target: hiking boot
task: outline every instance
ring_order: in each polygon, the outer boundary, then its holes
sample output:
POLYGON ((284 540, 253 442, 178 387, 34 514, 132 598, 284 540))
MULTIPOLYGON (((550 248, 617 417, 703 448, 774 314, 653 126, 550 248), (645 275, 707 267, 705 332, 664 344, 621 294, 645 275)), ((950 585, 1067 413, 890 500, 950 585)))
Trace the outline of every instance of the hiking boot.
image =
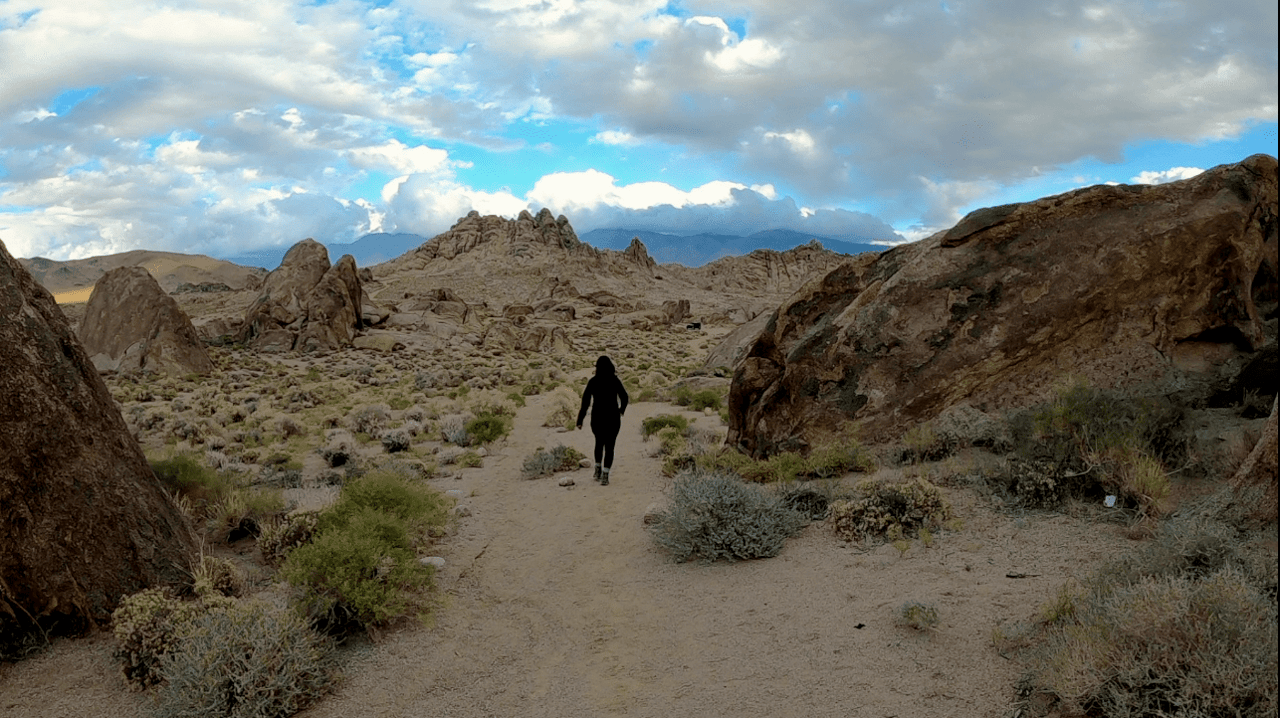
POLYGON ((598 482, 601 481, 602 473, 602 467, 598 464, 594 467, 593 479, 598 482))
POLYGON ((605 468, 601 475, 600 482, 603 487, 609 485, 609 479, 610 469, 605 468))

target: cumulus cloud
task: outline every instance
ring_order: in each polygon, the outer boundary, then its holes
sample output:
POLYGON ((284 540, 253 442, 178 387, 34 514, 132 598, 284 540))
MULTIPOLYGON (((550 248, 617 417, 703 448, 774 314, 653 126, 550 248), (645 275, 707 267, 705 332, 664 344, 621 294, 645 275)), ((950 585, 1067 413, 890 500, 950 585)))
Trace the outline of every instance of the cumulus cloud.
POLYGON ((1136 184, 1159 184, 1191 178, 1205 171, 1201 168, 1187 167, 1175 167, 1168 170, 1160 171, 1143 171, 1129 181, 1136 184))

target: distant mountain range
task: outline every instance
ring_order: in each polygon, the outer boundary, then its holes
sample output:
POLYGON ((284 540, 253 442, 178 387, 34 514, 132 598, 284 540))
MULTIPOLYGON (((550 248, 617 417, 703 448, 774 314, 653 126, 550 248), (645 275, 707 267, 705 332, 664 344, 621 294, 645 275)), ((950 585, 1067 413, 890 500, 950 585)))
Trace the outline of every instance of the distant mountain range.
MULTIPOLYGON (((578 235, 581 240, 599 249, 624 250, 633 237, 638 237, 646 246, 650 255, 659 263, 677 263, 696 268, 721 257, 746 255, 757 248, 784 251, 816 239, 827 249, 849 255, 883 251, 887 247, 845 241, 783 229, 773 229, 742 236, 702 233, 688 236, 624 228, 600 228, 578 235)), ((333 261, 344 254, 351 254, 360 267, 372 266, 397 257, 427 242, 430 238, 408 233, 374 233, 365 235, 354 242, 326 244, 333 261)), ((271 269, 278 267, 288 247, 281 247, 225 258, 228 262, 271 269)))

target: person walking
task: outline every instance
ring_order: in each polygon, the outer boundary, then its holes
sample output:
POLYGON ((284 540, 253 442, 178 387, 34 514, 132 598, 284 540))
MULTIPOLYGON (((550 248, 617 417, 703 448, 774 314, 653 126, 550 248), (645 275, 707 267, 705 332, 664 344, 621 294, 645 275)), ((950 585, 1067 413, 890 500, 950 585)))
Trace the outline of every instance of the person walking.
POLYGON ((588 382, 583 393, 582 402, 576 425, 580 430, 589 407, 591 408, 591 430, 595 437, 594 458, 595 464, 594 479, 607 486, 614 458, 615 443, 621 426, 621 420, 630 399, 621 381, 617 376, 614 365, 606 355, 597 358, 595 374, 588 382))

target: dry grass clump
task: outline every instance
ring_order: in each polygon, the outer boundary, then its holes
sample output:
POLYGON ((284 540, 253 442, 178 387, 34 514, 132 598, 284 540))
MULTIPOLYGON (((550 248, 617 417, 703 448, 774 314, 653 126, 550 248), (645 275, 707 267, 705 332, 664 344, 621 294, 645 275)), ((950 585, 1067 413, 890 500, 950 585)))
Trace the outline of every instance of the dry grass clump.
POLYGON ((937 609, 931 605, 913 601, 909 601, 903 604, 898 610, 895 619, 895 624, 901 627, 905 627, 924 632, 936 628, 940 621, 937 609))
POLYGON ((522 468, 522 477, 528 479, 540 478, 557 472, 573 470, 579 468, 581 460, 586 457, 574 448, 558 444, 549 451, 539 448, 528 458, 524 462, 522 468))
POLYGON ((1019 686, 1033 715, 1097 715, 1275 716, 1277 708, 1277 631, 1276 564, 1246 548, 1233 529, 1209 520, 1181 518, 1166 522, 1148 546, 1105 567, 1078 587, 1066 586, 1042 613, 1038 623, 1006 642, 1025 653, 1029 666, 1019 686))

